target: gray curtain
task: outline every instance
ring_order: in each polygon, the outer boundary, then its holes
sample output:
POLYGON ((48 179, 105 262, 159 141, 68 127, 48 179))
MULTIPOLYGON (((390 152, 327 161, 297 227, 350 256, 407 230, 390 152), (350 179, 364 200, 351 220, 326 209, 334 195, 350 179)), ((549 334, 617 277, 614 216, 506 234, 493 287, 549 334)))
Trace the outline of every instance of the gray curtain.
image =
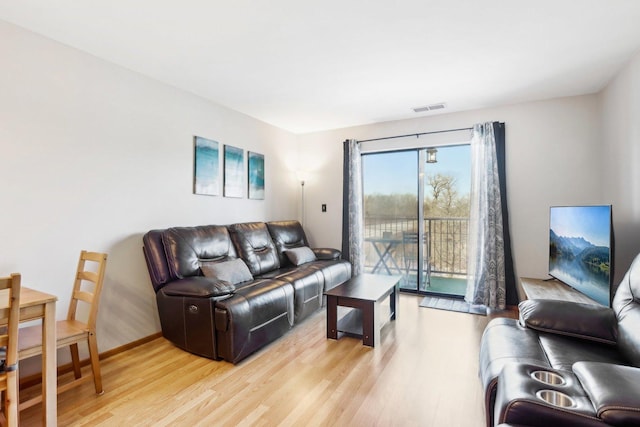
POLYGON ((345 140, 344 145, 343 172, 343 213, 342 236, 342 254, 343 258, 351 262, 353 269, 352 271, 354 276, 363 272, 364 263, 363 244, 363 196, 362 173, 360 145, 358 141, 354 140, 345 140))
POLYGON ((471 206, 470 213, 467 271, 468 276, 465 300, 472 304, 482 304, 491 309, 504 310, 506 303, 505 264, 505 247, 502 198, 496 151, 496 140, 493 122, 474 125, 472 134, 471 147, 472 177, 470 202, 471 206))

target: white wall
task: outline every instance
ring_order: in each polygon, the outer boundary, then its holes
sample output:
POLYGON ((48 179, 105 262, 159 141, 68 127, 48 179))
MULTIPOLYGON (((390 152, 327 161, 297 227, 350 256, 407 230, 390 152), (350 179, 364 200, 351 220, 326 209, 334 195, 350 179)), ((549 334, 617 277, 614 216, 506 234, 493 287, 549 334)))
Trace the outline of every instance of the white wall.
POLYGON ((604 166, 604 193, 612 200, 613 206, 615 243, 615 269, 616 283, 620 280, 633 259, 640 251, 640 90, 640 54, 638 54, 616 77, 600 95, 602 118, 602 139, 601 161, 604 166))
POLYGON ((257 220, 288 219, 298 217, 298 186, 291 176, 298 154, 295 136, 246 116, 0 21, 0 56, 3 60, 0 72, 0 202, 0 275, 19 271, 23 276, 23 285, 58 295, 57 318, 66 316, 78 256, 81 249, 107 252, 109 257, 98 321, 99 350, 103 351, 143 338, 160 330, 155 300, 142 252, 142 235, 150 229, 181 225, 220 224, 257 220), (264 154, 266 165, 266 201, 192 195, 194 134, 264 154))
POLYGON ((302 166, 312 172, 305 193, 307 229, 313 243, 322 246, 341 247, 342 174, 342 141, 349 138, 361 140, 396 135, 469 127, 476 123, 488 121, 502 121, 506 123, 506 151, 508 200, 516 275, 533 277, 545 277, 548 269, 548 208, 553 205, 610 203, 610 198, 601 196, 602 182, 598 98, 594 95, 566 98, 408 120, 384 123, 309 134, 300 136, 302 166), (327 213, 319 212, 322 202, 328 205, 327 213))

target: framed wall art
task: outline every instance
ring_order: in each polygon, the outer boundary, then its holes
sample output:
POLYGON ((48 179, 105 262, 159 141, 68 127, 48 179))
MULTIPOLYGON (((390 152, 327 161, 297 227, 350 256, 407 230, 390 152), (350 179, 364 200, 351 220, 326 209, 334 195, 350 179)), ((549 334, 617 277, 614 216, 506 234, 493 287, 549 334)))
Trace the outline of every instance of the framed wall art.
POLYGON ((243 198, 244 153, 244 150, 233 146, 225 145, 224 148, 224 196, 226 197, 243 198))
POLYGON ((220 179, 219 142, 196 136, 194 138, 194 194, 207 195, 219 195, 220 189, 220 179))
POLYGON ((248 152, 248 198, 251 199, 263 200, 265 195, 265 189, 264 185, 265 171, 264 155, 252 152, 248 152))

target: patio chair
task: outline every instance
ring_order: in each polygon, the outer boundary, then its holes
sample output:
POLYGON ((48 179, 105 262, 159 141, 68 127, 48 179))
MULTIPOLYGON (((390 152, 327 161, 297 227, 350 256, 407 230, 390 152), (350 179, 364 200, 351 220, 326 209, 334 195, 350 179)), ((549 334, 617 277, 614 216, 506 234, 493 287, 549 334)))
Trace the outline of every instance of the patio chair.
MULTIPOLYGON (((405 271, 405 279, 406 281, 411 272, 415 272, 417 281, 417 274, 419 265, 418 260, 418 243, 419 241, 417 232, 412 232, 402 231, 403 243, 403 259, 405 271)), ((429 288, 430 264, 428 250, 428 237, 426 232, 423 237, 423 283, 429 288)))

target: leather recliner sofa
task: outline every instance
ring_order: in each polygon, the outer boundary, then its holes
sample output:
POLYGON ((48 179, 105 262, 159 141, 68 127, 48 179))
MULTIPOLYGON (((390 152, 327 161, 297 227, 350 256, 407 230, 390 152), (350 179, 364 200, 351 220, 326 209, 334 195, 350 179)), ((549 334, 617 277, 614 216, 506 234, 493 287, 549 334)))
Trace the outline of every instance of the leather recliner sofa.
POLYGON ((503 423, 533 426, 623 426, 640 425, 640 254, 634 261, 615 292, 611 307, 553 300, 526 300, 519 304, 519 319, 496 318, 489 322, 481 338, 480 359, 480 376, 485 393, 486 426, 503 423), (540 379, 537 373, 556 375, 556 380, 540 379))
POLYGON ((143 236, 143 250, 156 298, 163 336, 177 346, 192 353, 217 360, 222 359, 235 364, 286 333, 296 324, 308 317, 322 306, 323 292, 344 282, 351 277, 351 264, 341 259, 340 250, 324 248, 310 249, 303 227, 296 221, 275 221, 266 223, 259 222, 228 225, 208 225, 192 227, 175 227, 162 230, 151 230, 143 236))

